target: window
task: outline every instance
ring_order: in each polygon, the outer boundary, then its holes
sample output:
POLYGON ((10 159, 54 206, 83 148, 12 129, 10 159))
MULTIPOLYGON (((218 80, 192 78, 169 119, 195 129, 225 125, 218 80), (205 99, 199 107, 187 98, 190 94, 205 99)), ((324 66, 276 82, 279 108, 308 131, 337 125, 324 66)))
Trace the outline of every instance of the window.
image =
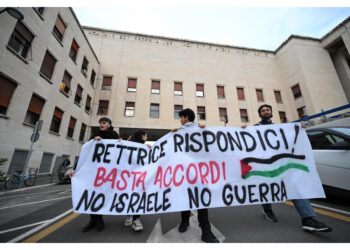
POLYGON ((204 95, 204 85, 202 84, 196 84, 196 96, 199 97, 203 97, 204 95))
POLYGON ((112 83, 112 77, 103 76, 102 89, 105 90, 110 90, 112 83))
POLYGON ((159 118, 159 104, 151 104, 150 109, 150 117, 155 118, 159 118))
POLYGON ((299 84, 296 85, 291 88, 292 89, 292 93, 293 93, 295 99, 296 99, 302 96, 302 95, 299 84))
POLYGON ((87 57, 84 57, 83 62, 81 67, 81 71, 85 77, 87 77, 88 65, 89 63, 87 59, 85 58, 87 57))
POLYGON ((197 114, 198 120, 204 120, 206 119, 205 112, 205 107, 200 106, 198 107, 197 108, 197 114))
POLYGON ((105 100, 100 100, 99 103, 98 111, 97 114, 100 115, 107 115, 108 111, 109 101, 105 100))
POLYGON ((66 26, 60 16, 58 14, 56 21, 53 31, 53 33, 58 40, 62 42, 65 31, 66 26))
POLYGON ((75 123, 76 125, 76 119, 72 117, 71 116, 67 132, 67 137, 72 138, 74 133, 75 123))
POLYGON ((343 142, 345 141, 344 138, 340 137, 330 133, 327 133, 323 131, 307 131, 307 134, 311 144, 313 150, 326 150, 333 149, 334 151, 334 148, 332 148, 332 145, 338 142, 343 142))
POLYGON ((21 21, 17 21, 17 23, 9 41, 8 46, 12 48, 17 54, 24 58, 26 58, 32 42, 34 38, 34 36, 24 25, 21 21))
POLYGON ((183 111, 183 106, 181 105, 174 105, 174 117, 175 119, 179 119, 180 117, 179 113, 182 109, 183 111))
POLYGON ((244 89, 242 88, 237 88, 237 92, 238 100, 245 100, 244 89))
POLYGON ((63 111, 62 111, 56 107, 54 111, 54 112, 50 127, 50 131, 57 133, 59 133, 60 126, 63 114, 63 111))
POLYGON ((0 90, 1 88, 0 95, 0 114, 5 115, 6 115, 9 104, 15 89, 16 89, 17 85, 1 74, 0 75, 0 90))
POLYGON ((283 123, 287 123, 287 120, 285 112, 281 111, 279 111, 280 122, 283 123))
POLYGON ((84 138, 86 130, 86 124, 82 123, 79 137, 79 141, 82 142, 84 141, 84 138))
POLYGON ((226 108, 219 108, 219 111, 220 121, 224 121, 226 124, 228 120, 227 118, 227 115, 226 108))
POLYGON ((91 77, 90 78, 90 82, 91 86, 95 87, 94 86, 94 85, 96 74, 94 70, 92 70, 91 77))
POLYGON ((249 122, 248 118, 247 109, 240 109, 240 113, 241 121, 242 123, 246 123, 249 122))
POLYGON ((72 78, 70 74, 66 71, 65 70, 64 75, 60 86, 60 90, 67 94, 69 94, 71 87, 70 85, 71 79, 72 78))
POLYGON ((125 116, 128 117, 133 117, 135 114, 135 103, 133 102, 126 102, 125 109, 125 116))
POLYGON ((160 92, 160 81, 152 80, 151 93, 154 94, 159 94, 160 92))
POLYGON ((260 89, 256 89, 257 100, 260 102, 264 102, 263 92, 264 91, 260 89))
POLYGON ((279 91, 274 91, 275 98, 277 103, 282 103, 281 94, 281 92, 279 91))
POLYGON ((224 87, 225 86, 217 86, 217 91, 218 99, 224 99, 225 98, 224 87))
POLYGON ((77 52, 78 54, 79 47, 75 40, 73 38, 71 48, 69 53, 69 57, 75 62, 76 62, 77 52))
POLYGON ((45 56, 42 63, 41 67, 40 72, 49 79, 51 79, 53 74, 54 68, 56 63, 56 59, 47 51, 46 50, 45 56))
POLYGON ((90 112, 91 108, 91 97, 88 95, 87 94, 85 109, 85 111, 90 112))
POLYGON ((25 117, 24 122, 30 124, 35 125, 35 124, 40 118, 40 117, 45 101, 39 97, 33 94, 30 101, 27 112, 25 117))
POLYGON ((297 109, 298 115, 298 116, 300 119, 305 117, 306 111, 306 107, 305 106, 297 109))
POLYGON ((75 97, 74 102, 78 104, 80 104, 82 97, 83 88, 78 84, 75 97))
POLYGON ((182 82, 175 82, 174 85, 174 95, 178 95, 182 96, 182 82))
POLYGON ((127 91, 130 92, 136 92, 137 79, 128 78, 128 82, 127 91))
POLYGON ((44 7, 34 7, 35 11, 39 14, 42 15, 44 10, 44 7))

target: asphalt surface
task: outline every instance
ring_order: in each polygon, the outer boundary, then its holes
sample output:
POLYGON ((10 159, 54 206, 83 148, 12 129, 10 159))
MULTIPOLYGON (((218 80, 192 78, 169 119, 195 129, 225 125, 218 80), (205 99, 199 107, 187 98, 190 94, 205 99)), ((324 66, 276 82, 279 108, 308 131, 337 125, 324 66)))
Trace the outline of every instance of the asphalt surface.
MULTIPOLYGON (((71 212, 72 206, 70 184, 43 183, 41 186, 0 193, 0 242, 28 242, 63 243, 87 243, 91 242, 128 243, 163 242, 167 243, 194 242, 200 242, 201 231, 199 229, 195 210, 191 217, 188 231, 182 234, 177 231, 180 220, 180 213, 171 213, 141 216, 144 227, 143 232, 135 232, 130 228, 123 225, 126 216, 104 216, 105 229, 102 233, 94 230, 84 233, 80 230, 89 220, 89 215, 83 214, 75 214, 71 212)), ((209 214, 214 234, 224 243, 335 243, 350 243, 350 206, 347 197, 330 197, 326 200, 312 200, 318 219, 323 222, 333 227, 333 231, 328 233, 306 233, 301 228, 301 220, 293 205, 282 203, 272 205, 275 213, 279 220, 277 223, 266 221, 259 205, 247 206, 214 208, 209 210, 209 214)))

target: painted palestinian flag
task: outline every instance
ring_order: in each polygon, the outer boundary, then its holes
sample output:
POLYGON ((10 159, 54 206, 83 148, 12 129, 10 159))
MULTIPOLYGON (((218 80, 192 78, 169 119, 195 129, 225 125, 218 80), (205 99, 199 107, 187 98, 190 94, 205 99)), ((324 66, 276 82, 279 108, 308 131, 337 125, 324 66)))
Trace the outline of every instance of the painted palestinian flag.
MULTIPOLYGON (((252 176, 259 176, 263 177, 272 178, 276 177, 289 170, 290 169, 296 169, 307 172, 310 172, 308 167, 302 164, 293 162, 288 162, 287 164, 283 165, 280 166, 272 170, 254 170, 254 167, 249 163, 267 164, 271 164, 279 160, 284 158, 299 159, 303 160, 305 159, 305 155, 284 154, 279 154, 267 159, 255 158, 251 157, 245 158, 241 160, 240 159, 241 167, 241 171, 242 177, 243 179, 247 179, 252 176)), ((256 165, 258 164, 254 164, 252 165, 256 165)))

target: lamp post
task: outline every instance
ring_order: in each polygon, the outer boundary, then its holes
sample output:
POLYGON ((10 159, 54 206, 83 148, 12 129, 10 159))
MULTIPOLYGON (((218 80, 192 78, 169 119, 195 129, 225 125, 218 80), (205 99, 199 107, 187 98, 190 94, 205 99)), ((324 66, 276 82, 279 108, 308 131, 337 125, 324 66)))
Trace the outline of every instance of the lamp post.
POLYGON ((16 19, 23 20, 24 16, 23 14, 18 7, 16 8, 10 7, 6 7, 4 8, 0 8, 0 14, 6 11, 10 15, 16 19))

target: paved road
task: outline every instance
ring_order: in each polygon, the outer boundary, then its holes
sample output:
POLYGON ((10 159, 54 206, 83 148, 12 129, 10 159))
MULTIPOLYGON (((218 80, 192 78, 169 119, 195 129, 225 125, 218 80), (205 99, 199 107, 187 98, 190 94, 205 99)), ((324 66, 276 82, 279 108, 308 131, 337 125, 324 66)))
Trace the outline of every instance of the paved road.
MULTIPOLYGON (((201 232, 198 226, 196 211, 192 211, 189 230, 184 234, 180 234, 177 230, 180 218, 179 213, 171 213, 143 216, 144 231, 137 233, 123 226, 124 216, 104 216, 106 227, 105 231, 99 233, 94 230, 86 233, 81 233, 81 228, 89 219, 89 215, 72 213, 70 185, 56 185, 51 184, 12 192, 0 192, 0 242, 63 242, 67 243, 74 242, 109 242, 113 243, 122 242, 132 243, 139 242, 200 242, 200 236, 201 232)), ((267 222, 262 215, 260 206, 229 207, 210 209, 210 220, 212 224, 214 234, 218 237, 221 242, 229 243, 280 242, 310 242, 319 243, 328 242, 332 243, 345 242, 350 243, 350 204, 342 197, 325 200, 312 200, 319 220, 333 227, 333 232, 327 233, 306 233, 301 228, 301 220, 294 207, 289 203, 273 204, 274 210, 279 219, 278 223, 267 222)))

